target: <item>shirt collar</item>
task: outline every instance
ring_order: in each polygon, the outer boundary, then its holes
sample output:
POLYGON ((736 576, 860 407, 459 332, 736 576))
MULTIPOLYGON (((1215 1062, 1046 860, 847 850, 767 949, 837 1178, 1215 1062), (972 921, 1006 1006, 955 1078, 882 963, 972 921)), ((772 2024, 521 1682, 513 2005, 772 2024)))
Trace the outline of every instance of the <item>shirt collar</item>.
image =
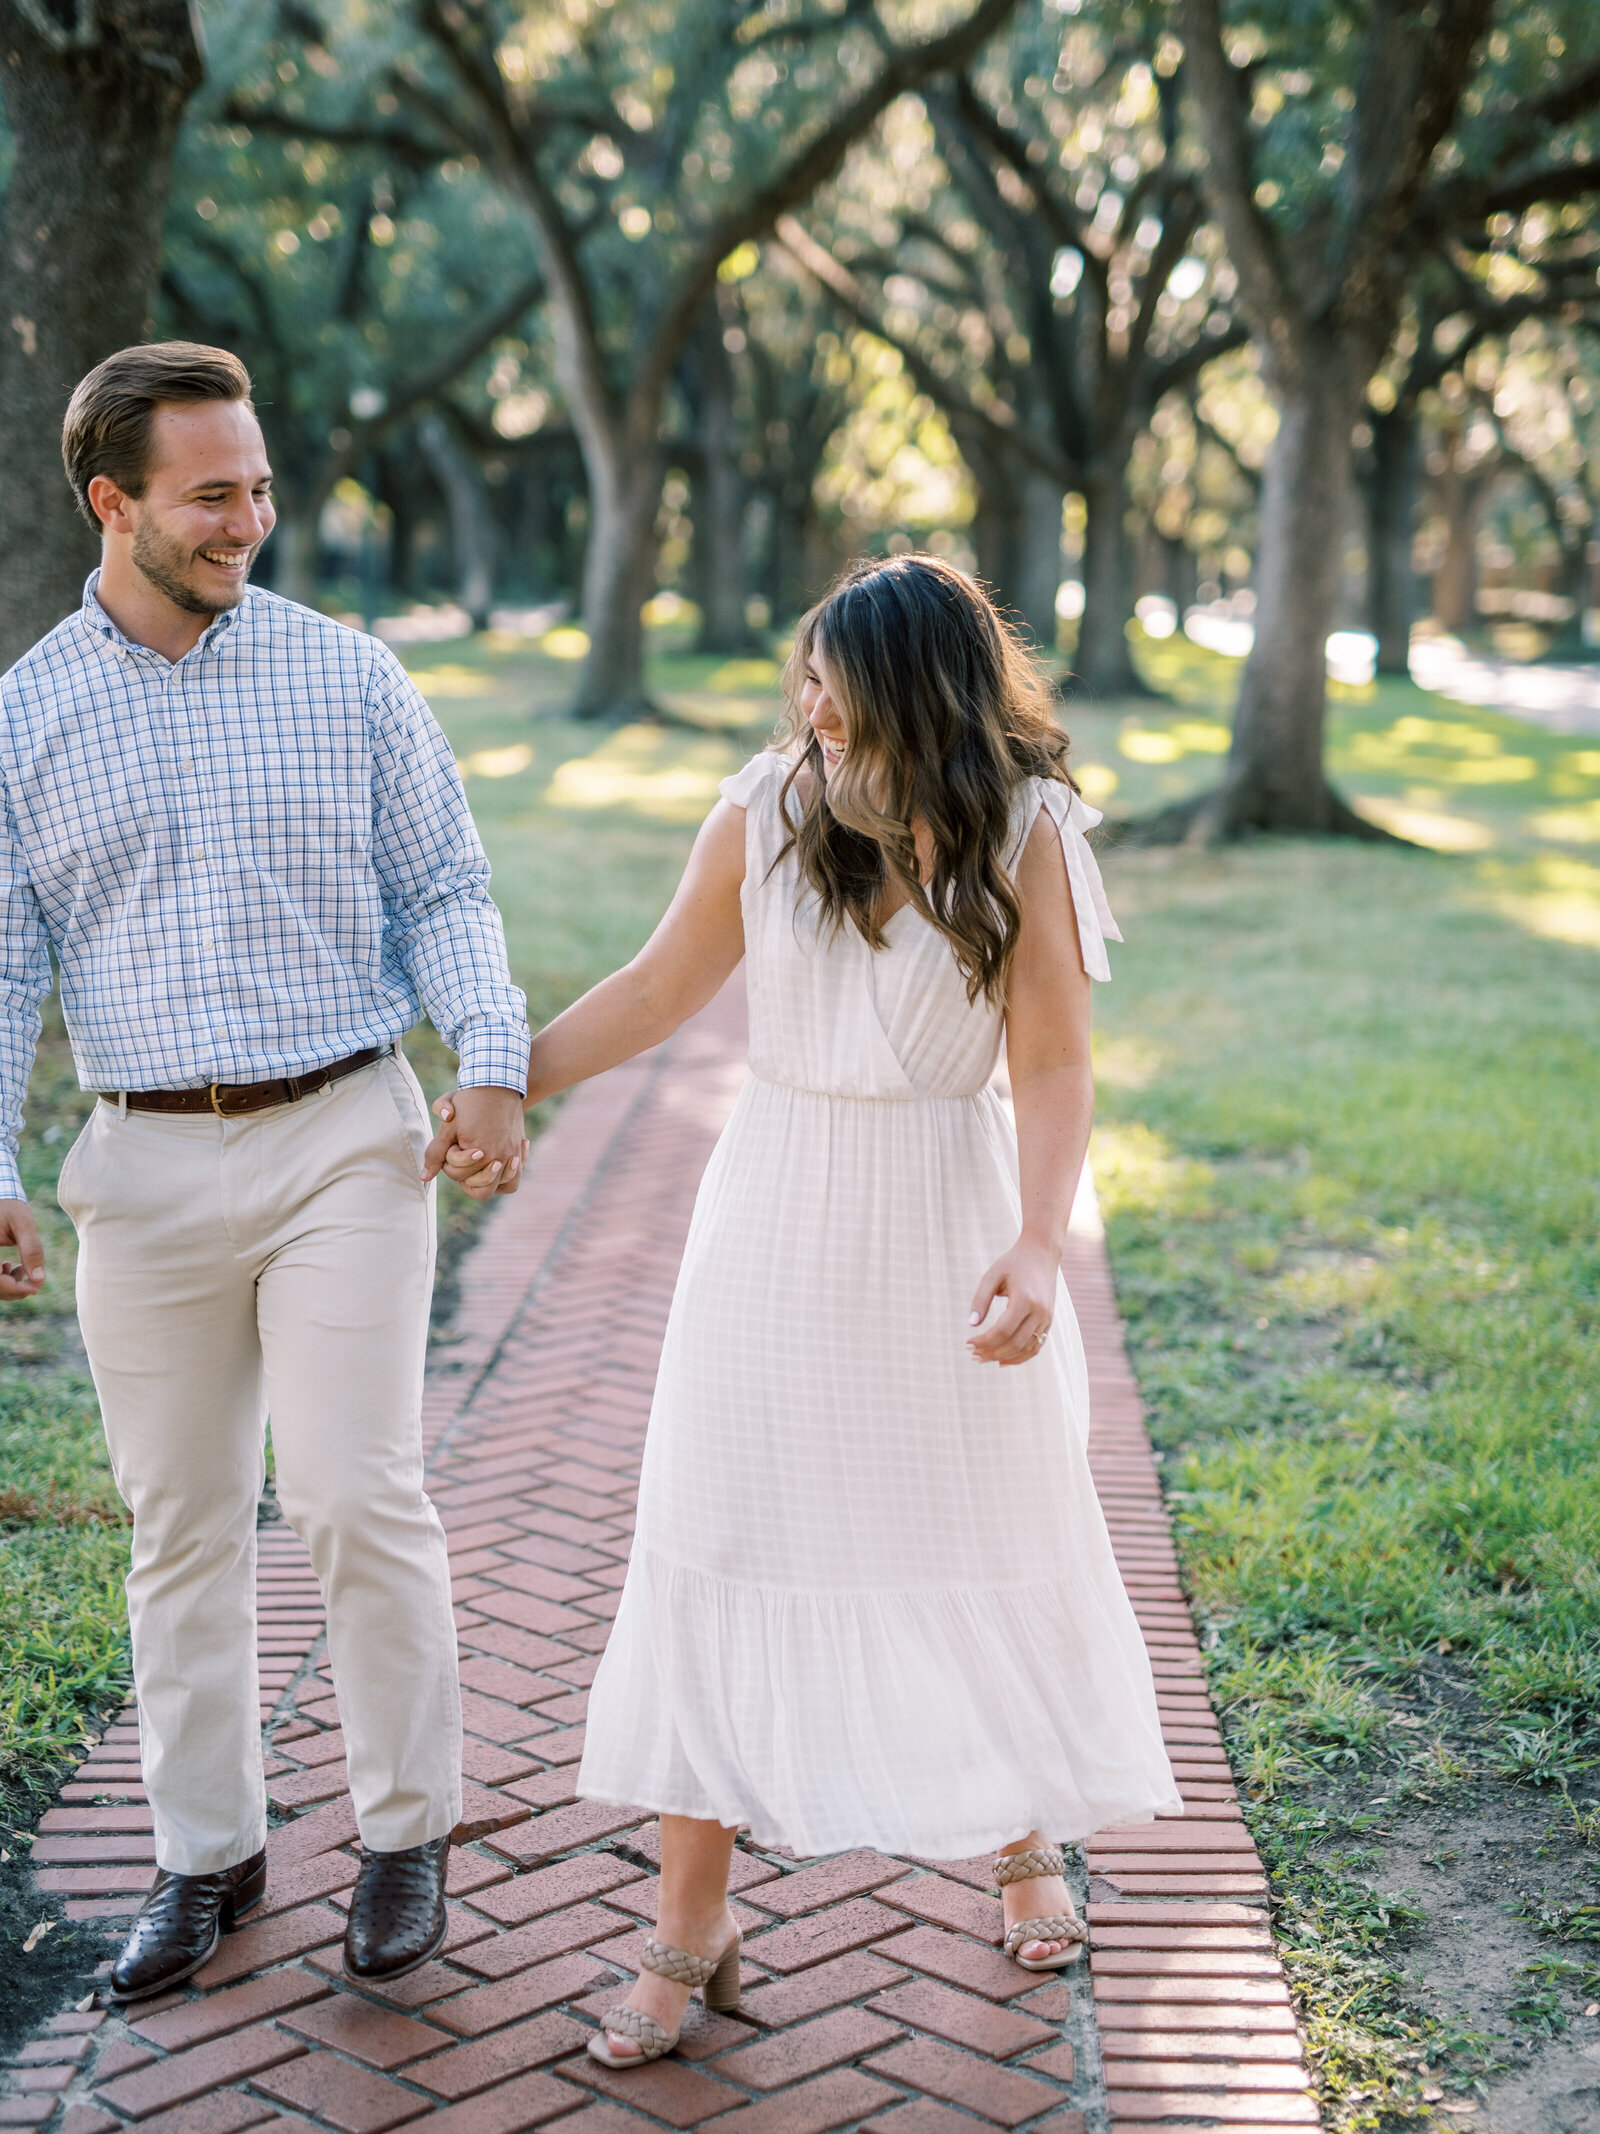
MULTIPOLYGON (((98 565, 89 575, 85 583, 80 616, 84 626, 121 650, 135 655, 149 650, 128 638, 97 600, 97 589, 101 574, 98 565)), ((254 597, 254 588, 247 587, 243 599, 238 606, 217 613, 187 657, 221 649, 224 641, 254 597)))

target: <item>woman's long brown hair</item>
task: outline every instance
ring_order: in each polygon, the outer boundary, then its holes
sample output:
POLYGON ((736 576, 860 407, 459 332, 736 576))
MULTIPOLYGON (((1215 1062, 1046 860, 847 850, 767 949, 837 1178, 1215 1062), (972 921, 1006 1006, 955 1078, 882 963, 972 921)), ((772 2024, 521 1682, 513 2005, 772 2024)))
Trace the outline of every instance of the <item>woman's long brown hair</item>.
POLYGON ((1052 716, 1052 693, 1015 632, 978 585, 938 557, 917 555, 854 564, 801 622, 784 676, 787 709, 783 731, 797 753, 782 793, 790 832, 778 858, 794 848, 801 871, 835 929, 852 922, 874 950, 884 947, 882 897, 891 878, 952 947, 972 999, 1001 1003, 1020 927, 1020 905, 1004 859, 1013 833, 1013 802, 1020 784, 1034 776, 1076 786, 1065 765, 1070 744, 1052 716), (800 707, 800 686, 818 655, 847 734, 840 765, 825 779, 820 745, 800 707), (921 879, 912 824, 925 822, 935 848, 930 878, 921 879), (788 818, 787 795, 806 771, 799 822, 788 818))

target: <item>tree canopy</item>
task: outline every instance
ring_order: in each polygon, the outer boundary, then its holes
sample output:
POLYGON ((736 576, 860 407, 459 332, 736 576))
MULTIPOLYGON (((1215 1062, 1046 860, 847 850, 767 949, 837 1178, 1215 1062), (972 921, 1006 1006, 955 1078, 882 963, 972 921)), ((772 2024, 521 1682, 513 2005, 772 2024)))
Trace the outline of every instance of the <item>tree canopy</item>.
POLYGON ((92 547, 75 529, 51 440, 70 383, 107 348, 150 331, 223 342, 253 368, 285 520, 266 563, 282 591, 371 614, 394 599, 454 595, 477 624, 497 600, 567 600, 588 636, 576 708, 597 717, 647 713, 640 613, 664 584, 693 599, 707 650, 760 650, 855 550, 930 543, 985 577, 1072 688, 1111 698, 1145 690, 1134 607, 1163 600, 1174 620, 1223 599, 1254 631, 1223 787, 1162 824, 1163 834, 1214 837, 1271 827, 1362 832, 1322 774, 1324 642, 1336 625, 1370 622, 1382 666, 1401 672, 1420 603, 1458 629, 1494 626, 1482 558, 1511 554, 1557 650, 1580 654, 1595 594, 1600 20, 1586 0, 1394 0, 1362 9, 1327 0, 763 0, 562 0, 201 0, 204 70, 183 9, 144 0, 113 27, 77 0, 0 0, 8 28, 0 393, 17 477, 0 510, 0 570, 16 651, 69 604, 92 547), (133 118, 104 126, 92 97, 122 96, 133 118), (86 209, 112 186, 130 203, 122 221, 86 209))

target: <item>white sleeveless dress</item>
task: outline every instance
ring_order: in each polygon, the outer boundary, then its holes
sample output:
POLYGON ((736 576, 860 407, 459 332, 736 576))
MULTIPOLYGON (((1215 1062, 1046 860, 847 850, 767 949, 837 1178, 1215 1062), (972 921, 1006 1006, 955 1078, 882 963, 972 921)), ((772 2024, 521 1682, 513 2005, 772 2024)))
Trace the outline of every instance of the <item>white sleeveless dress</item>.
MULTIPOLYGON (((749 1075, 702 1182, 670 1314, 644 1456, 635 1542, 617 1619, 591 1694, 579 1795, 737 1826, 805 1858, 865 1845, 898 1855, 964 1859, 1035 1830, 1062 1841, 1179 1805, 1158 1722, 1151 1672, 1086 1465, 1088 1388, 1081 1338, 1063 1285, 1050 1343, 1032 1363, 1003 1370, 968 1357, 970 1298, 984 1270, 1018 1238, 1016 1135, 992 1087, 1003 1017, 967 994, 950 946, 910 905, 899 910, 878 953, 851 927, 820 934, 792 852, 777 868, 786 759, 769 752, 720 788, 747 812, 743 907, 751 1035, 749 1075)), ((1022 795, 1014 855, 1043 805, 1060 827, 1087 971, 1109 978, 1104 935, 1118 937, 1083 830, 1100 817, 1062 785, 1033 780, 1022 795)))

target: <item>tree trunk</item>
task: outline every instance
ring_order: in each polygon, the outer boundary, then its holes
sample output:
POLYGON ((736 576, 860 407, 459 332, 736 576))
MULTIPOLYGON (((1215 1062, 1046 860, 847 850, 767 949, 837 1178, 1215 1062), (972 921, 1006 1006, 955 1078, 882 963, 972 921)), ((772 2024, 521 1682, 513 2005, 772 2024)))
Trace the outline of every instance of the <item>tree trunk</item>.
POLYGON ((752 635, 746 614, 749 579, 744 527, 749 488, 740 465, 735 421, 733 372, 721 336, 721 320, 713 310, 699 344, 701 477, 693 493, 694 578, 702 616, 697 650, 706 654, 738 655, 751 649, 752 635))
POLYGON ((449 515, 458 604, 467 612, 474 632, 487 629, 493 593, 494 533, 478 467, 440 416, 429 412, 417 425, 418 445, 444 497, 449 515))
POLYGON ((6 479, 0 513, 0 670, 76 607, 97 551, 62 474, 59 439, 67 399, 78 380, 106 355, 145 336, 156 287, 172 150, 183 110, 203 73, 187 0, 136 0, 96 13, 81 0, 44 18, 57 26, 44 36, 14 0, 0 0, 0 81, 15 155, 0 220, 0 428, 7 441, 6 479))
POLYGON ((1010 612, 1019 613, 1016 597, 1025 537, 1021 499, 1013 470, 1006 460, 987 447, 987 441, 964 427, 958 434, 959 447, 972 473, 977 496, 971 531, 977 575, 999 606, 1010 612))
POLYGON ((656 518, 664 472, 660 453, 628 455, 619 436, 609 448, 586 451, 590 490, 590 520, 582 587, 582 619, 589 641, 571 714, 584 718, 649 716, 657 712, 644 684, 642 606, 653 590, 656 518))
POLYGON ((1032 641, 1043 653, 1054 654, 1057 646, 1058 619, 1056 602, 1061 581, 1063 490, 1045 475, 1030 472, 1022 476, 1021 540, 1016 579, 1016 607, 1032 641))
POLYGON ((1389 842, 1387 833, 1355 814, 1330 787, 1323 770, 1327 639, 1335 620, 1344 544, 1336 531, 1346 525, 1351 471, 1351 434, 1359 402, 1341 351, 1336 348, 1304 354, 1293 379, 1278 385, 1279 428, 1268 459, 1262 489, 1254 644, 1244 670, 1225 775, 1221 787, 1154 817, 1143 833, 1152 841, 1219 842, 1256 832, 1337 833, 1389 842))
POLYGON ((1445 630, 1455 635, 1463 635, 1476 627, 1478 582, 1477 538, 1482 507, 1489 485, 1478 473, 1463 471, 1455 459, 1461 443, 1458 435, 1451 434, 1444 439, 1443 463, 1435 482, 1438 505, 1445 519, 1446 535, 1444 549, 1432 581, 1433 616, 1445 630))
POLYGON ((1176 624, 1180 629, 1186 610, 1196 603, 1198 582, 1198 560, 1194 552, 1182 538, 1160 536, 1165 588, 1176 610, 1176 624))
POLYGON ((1072 670, 1080 689, 1099 698, 1153 695, 1133 666, 1126 630, 1133 611, 1133 550, 1126 523, 1129 508, 1124 458, 1118 457, 1115 467, 1087 478, 1083 490, 1086 512, 1084 559, 1084 608, 1072 670))
POLYGON ((320 520, 328 492, 320 486, 301 496, 290 490, 280 490, 280 516, 270 543, 273 560, 273 589, 281 596, 307 606, 314 606, 320 546, 320 520))
POLYGON ((1555 626, 1550 642, 1541 657, 1546 660, 1568 662, 1591 660, 1595 651, 1585 640, 1584 625, 1590 575, 1588 563, 1589 526, 1555 528, 1560 548, 1555 592, 1570 602, 1570 612, 1566 619, 1555 626))
POLYGON ((1413 530, 1420 473, 1420 421, 1414 409, 1397 409, 1368 416, 1374 439, 1365 496, 1367 524, 1367 625, 1377 640, 1376 671, 1381 675, 1408 677, 1410 641, 1414 605, 1413 530))

